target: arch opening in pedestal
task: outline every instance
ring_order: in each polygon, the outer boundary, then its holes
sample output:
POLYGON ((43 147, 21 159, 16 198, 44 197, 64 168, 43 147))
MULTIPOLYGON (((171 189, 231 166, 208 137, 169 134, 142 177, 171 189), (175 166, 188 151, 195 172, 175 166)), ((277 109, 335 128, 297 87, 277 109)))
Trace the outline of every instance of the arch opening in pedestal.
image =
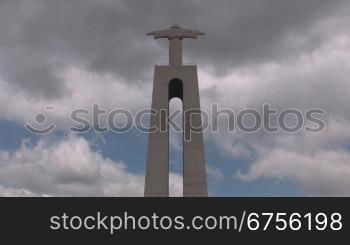
POLYGON ((184 167, 183 146, 183 105, 182 101, 183 97, 183 85, 181 79, 172 79, 169 83, 169 114, 174 113, 176 109, 179 112, 174 121, 181 130, 179 132, 178 128, 174 128, 169 125, 169 197, 176 197, 183 196, 183 171, 184 167))
POLYGON ((171 80, 170 79, 169 86, 169 101, 174 98, 178 98, 182 100, 183 100, 183 82, 179 79, 175 78, 171 80))

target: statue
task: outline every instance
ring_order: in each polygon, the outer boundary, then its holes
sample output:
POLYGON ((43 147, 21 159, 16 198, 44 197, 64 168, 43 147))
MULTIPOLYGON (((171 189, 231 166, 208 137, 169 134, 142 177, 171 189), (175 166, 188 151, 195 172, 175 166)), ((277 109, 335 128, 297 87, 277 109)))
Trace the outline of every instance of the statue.
POLYGON ((181 28, 178 24, 174 24, 171 28, 163 30, 158 31, 154 31, 147 34, 149 36, 153 36, 154 38, 155 39, 166 38, 170 41, 169 50, 169 65, 173 66, 177 66, 182 65, 182 41, 184 38, 197 39, 201 35, 206 35, 203 33, 198 31, 194 31, 186 29, 181 28))
POLYGON ((171 28, 163 30, 158 31, 154 31, 147 34, 149 36, 154 36, 154 39, 167 38, 170 40, 174 39, 178 39, 183 40, 181 39, 187 38, 198 39, 198 36, 201 35, 205 35, 203 32, 195 31, 190 30, 181 28, 179 25, 175 24, 171 27, 171 28))

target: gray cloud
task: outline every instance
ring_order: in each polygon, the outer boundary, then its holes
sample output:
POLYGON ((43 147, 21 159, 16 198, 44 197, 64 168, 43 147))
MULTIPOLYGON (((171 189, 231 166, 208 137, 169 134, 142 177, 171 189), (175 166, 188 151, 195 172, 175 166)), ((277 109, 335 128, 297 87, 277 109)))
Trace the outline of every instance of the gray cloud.
POLYGON ((303 154, 282 150, 277 148, 273 150, 267 155, 263 157, 249 167, 249 171, 245 174, 238 172, 237 176, 243 180, 250 181, 263 177, 281 179, 287 179, 296 180, 298 184, 302 187, 306 195, 311 196, 350 196, 349 188, 350 184, 349 177, 350 172, 349 157, 349 152, 343 150, 319 152, 315 154, 303 154))
POLYGON ((62 69, 72 66, 79 66, 98 73, 108 73, 125 79, 129 82, 150 80, 153 63, 166 61, 166 41, 154 43, 154 41, 145 37, 145 33, 154 29, 164 28, 176 21, 186 27, 199 29, 207 33, 206 37, 196 43, 189 41, 186 45, 186 53, 193 61, 215 68, 219 75, 235 66, 270 61, 316 48, 326 38, 324 32, 311 29, 321 21, 335 16, 347 1, 340 0, 330 1, 323 0, 301 1, 274 0, 254 1, 239 0, 231 1, 226 0, 216 1, 166 1, 154 0, 150 1, 124 0, 115 1, 109 0, 94 1, 90 0, 61 1, 45 0, 33 0, 21 1, 0 1, 0 74, 6 80, 23 89, 32 95, 50 98, 64 95, 67 91, 61 82, 59 74, 62 69), (297 38, 299 42, 291 41, 290 37, 297 38))
POLYGON ((317 27, 321 22, 329 19, 338 18, 339 10, 344 7, 345 1, 336 1, 332 2, 320 0, 306 1, 299 0, 295 1, 265 0, 267 1, 223 1, 213 4, 198 4, 201 8, 202 15, 198 12, 197 21, 201 28, 208 32, 208 37, 204 39, 203 44, 193 45, 191 50, 217 68, 221 66, 225 69, 247 64, 253 64, 263 62, 272 62, 280 58, 297 55, 306 51, 312 51, 324 42, 329 34, 329 30, 319 29, 317 27))

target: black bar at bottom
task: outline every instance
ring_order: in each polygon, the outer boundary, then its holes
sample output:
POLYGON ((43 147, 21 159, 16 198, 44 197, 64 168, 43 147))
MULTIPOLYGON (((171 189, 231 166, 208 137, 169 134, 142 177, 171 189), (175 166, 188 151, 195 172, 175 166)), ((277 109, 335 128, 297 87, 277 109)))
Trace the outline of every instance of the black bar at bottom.
POLYGON ((173 244, 174 242, 195 243, 233 244, 238 242, 248 244, 254 242, 274 244, 282 244, 294 241, 319 243, 346 241, 350 232, 348 223, 350 216, 349 212, 350 198, 0 198, 0 237, 4 244, 19 244, 19 242, 42 244, 61 243, 71 244, 75 242, 91 244, 152 244, 173 244))

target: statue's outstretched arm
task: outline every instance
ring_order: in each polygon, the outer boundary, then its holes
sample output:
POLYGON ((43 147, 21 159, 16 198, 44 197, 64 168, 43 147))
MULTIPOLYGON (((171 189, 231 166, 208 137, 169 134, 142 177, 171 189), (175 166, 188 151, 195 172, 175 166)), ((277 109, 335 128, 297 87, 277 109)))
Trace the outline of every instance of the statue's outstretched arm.
POLYGON ((206 34, 202 32, 189 30, 183 29, 182 34, 183 38, 187 38, 198 39, 198 36, 203 35, 204 35, 206 34))
POLYGON ((149 36, 153 36, 155 40, 156 39, 163 38, 168 38, 168 33, 164 31, 154 31, 147 34, 149 36))

